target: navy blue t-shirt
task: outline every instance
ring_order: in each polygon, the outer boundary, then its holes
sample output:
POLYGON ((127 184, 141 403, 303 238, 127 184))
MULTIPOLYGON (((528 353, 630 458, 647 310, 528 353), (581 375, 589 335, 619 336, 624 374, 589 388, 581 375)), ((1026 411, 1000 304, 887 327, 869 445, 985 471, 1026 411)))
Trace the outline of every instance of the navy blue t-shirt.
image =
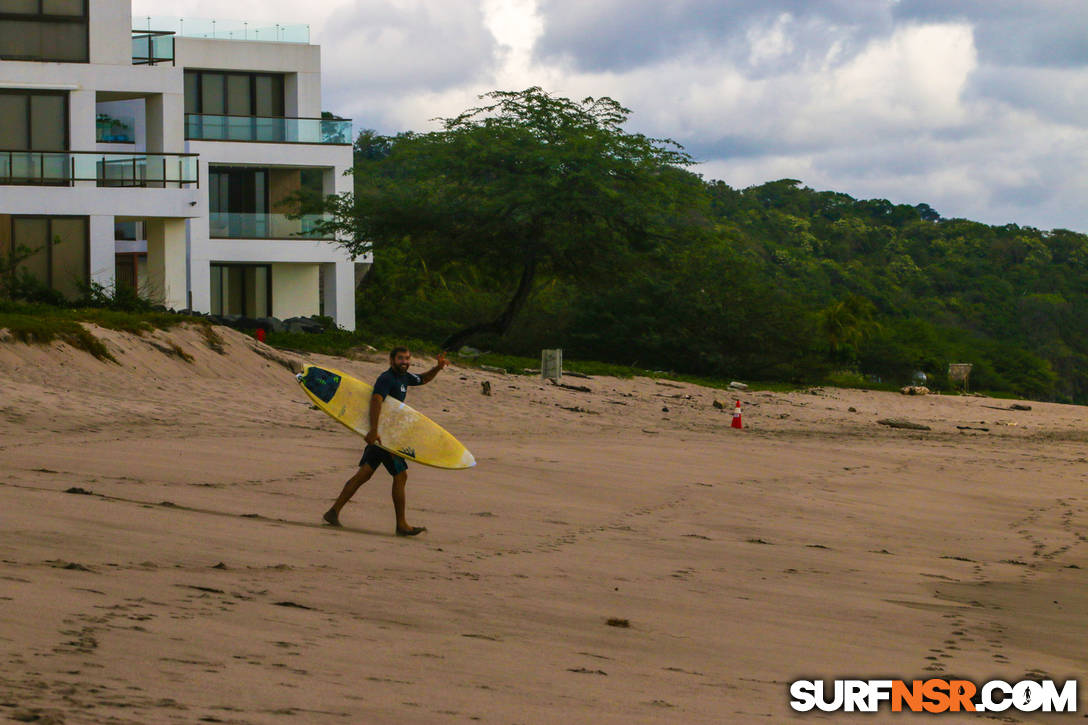
POLYGON ((391 367, 380 375, 373 386, 373 392, 384 399, 389 395, 402 402, 405 401, 407 387, 420 385, 424 382, 418 374, 408 373, 399 376, 391 367))

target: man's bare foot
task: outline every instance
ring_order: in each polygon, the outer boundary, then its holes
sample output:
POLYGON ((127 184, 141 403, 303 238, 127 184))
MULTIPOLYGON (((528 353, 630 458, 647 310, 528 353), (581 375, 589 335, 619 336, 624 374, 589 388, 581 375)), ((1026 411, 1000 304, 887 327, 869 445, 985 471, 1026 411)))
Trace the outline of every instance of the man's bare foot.
POLYGON ((325 522, 332 526, 338 527, 342 526, 338 518, 338 515, 334 508, 330 508, 323 516, 325 522))
POLYGON ((396 530, 396 535, 406 537, 418 535, 426 531, 426 527, 409 527, 406 529, 401 529, 399 526, 396 530))

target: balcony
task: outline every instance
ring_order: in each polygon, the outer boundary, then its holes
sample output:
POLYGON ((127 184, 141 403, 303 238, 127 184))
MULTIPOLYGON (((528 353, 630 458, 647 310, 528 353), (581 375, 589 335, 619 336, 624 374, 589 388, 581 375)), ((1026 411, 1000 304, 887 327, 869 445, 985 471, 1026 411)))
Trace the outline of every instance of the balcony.
POLYGON ((133 16, 133 31, 169 31, 179 37, 185 37, 272 42, 309 43, 310 25, 284 25, 280 24, 266 25, 223 19, 168 17, 170 16, 133 16))
POLYGON ((94 181, 101 187, 180 188, 186 184, 199 184, 197 154, 111 153, 68 151, 55 152, 33 151, 0 151, 0 185, 38 185, 67 186, 80 181, 94 181))
POLYGON ((175 60, 174 47, 174 35, 173 31, 142 30, 132 29, 132 64, 137 65, 154 65, 167 62, 173 65, 175 60))
POLYGON ((299 218, 289 218, 287 214, 273 213, 254 213, 210 212, 209 234, 210 238, 235 239, 288 239, 331 240, 335 238, 332 234, 319 232, 317 228, 320 223, 328 220, 329 216, 316 214, 303 215, 299 218))
POLYGON ((195 114, 185 114, 185 136, 188 140, 318 144, 351 145, 352 123, 349 119, 297 118, 195 114))

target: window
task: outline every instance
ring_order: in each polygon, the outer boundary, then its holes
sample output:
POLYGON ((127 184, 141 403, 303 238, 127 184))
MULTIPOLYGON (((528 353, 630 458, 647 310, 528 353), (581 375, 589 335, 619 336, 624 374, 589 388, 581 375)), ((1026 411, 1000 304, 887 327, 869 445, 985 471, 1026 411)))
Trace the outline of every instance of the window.
POLYGON ((50 285, 69 298, 78 296, 88 277, 88 254, 87 221, 80 217, 55 217, 50 220, 50 285))
POLYGON ((213 114, 222 114, 226 112, 225 91, 225 75, 216 73, 200 74, 200 95, 198 102, 202 113, 213 114))
POLYGON ((43 0, 42 5, 44 14, 55 15, 80 16, 85 16, 85 12, 82 0, 43 0))
MULTIPOLYGON (((28 183, 67 184, 69 177, 69 157, 64 153, 68 148, 68 105, 67 94, 63 92, 36 92, 0 89, 0 150, 0 184, 19 184, 28 183), (52 154, 26 153, 19 152, 61 152, 52 154)), ((0 25, 7 21, 0 20, 0 25)))
POLYGON ((13 14, 28 14, 32 15, 40 13, 39 4, 39 0, 5 0, 7 1, 0 5, 0 10, 6 13, 13 14))
POLYGON ((261 116, 282 116, 284 112, 283 105, 282 77, 266 75, 254 76, 255 91, 254 95, 256 106, 254 115, 261 116), (279 84, 275 83, 279 79, 279 84))
POLYGON ((229 74, 227 78, 227 114, 235 116, 247 116, 254 115, 252 106, 251 79, 249 75, 229 74))
POLYGON ((0 59, 19 60, 73 62, 88 62, 89 33, 87 0, 0 0, 0 59))
POLYGON ((61 150, 67 148, 67 120, 66 97, 58 95, 47 95, 35 94, 30 96, 31 140, 31 148, 35 150, 61 150))
POLYGON ((125 286, 137 292, 141 292, 141 287, 145 285, 147 277, 147 257, 146 253, 133 252, 115 253, 115 286, 120 287, 125 286))
POLYGON ((139 221, 115 221, 114 227, 115 231, 115 241, 132 241, 143 240, 143 222, 139 221))
POLYGON ((13 251, 21 245, 36 251, 20 264, 19 268, 24 269, 40 282, 70 298, 78 296, 89 277, 89 253, 88 220, 83 217, 0 216, 0 226, 7 227, 9 246, 4 252, 13 251))
POLYGON ((284 78, 283 74, 186 70, 185 75, 185 112, 192 114, 246 116, 284 117, 284 78))
POLYGON ((209 192, 210 236, 214 238, 265 238, 269 236, 268 197, 268 170, 242 167, 210 167, 209 172, 209 192))
POLYGON ((25 270, 38 281, 49 286, 49 263, 47 242, 49 239, 48 218, 16 217, 11 220, 12 230, 11 235, 13 252, 22 245, 34 253, 19 264, 20 269, 25 270))
POLYGON ((319 195, 323 195, 323 188, 324 170, 316 168, 305 168, 300 170, 300 177, 301 187, 313 194, 319 195))
POLYGON ((200 91, 199 80, 200 82, 200 74, 192 72, 186 72, 184 75, 184 107, 186 113, 195 112, 191 110, 199 107, 200 91))
POLYGON ((30 125, 28 96, 22 94, 0 93, 0 147, 11 149, 29 149, 29 141, 30 125))
POLYGON ((271 265, 211 264, 211 313, 218 315, 241 315, 245 317, 257 318, 270 316, 272 306, 271 283, 271 265))
POLYGON ((186 138, 203 140, 279 142, 285 141, 288 135, 288 125, 285 121, 284 74, 186 70, 185 77, 186 138))
POLYGON ((67 94, 62 92, 33 92, 17 90, 0 90, 0 148, 8 150, 61 151, 68 149, 68 119, 67 94))

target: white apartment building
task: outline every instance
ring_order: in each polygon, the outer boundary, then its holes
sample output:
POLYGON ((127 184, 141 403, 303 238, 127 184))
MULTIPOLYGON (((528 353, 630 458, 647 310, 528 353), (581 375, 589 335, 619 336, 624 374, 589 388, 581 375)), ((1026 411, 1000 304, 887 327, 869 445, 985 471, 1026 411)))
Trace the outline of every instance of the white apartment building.
POLYGON ((313 218, 289 219, 296 206, 285 201, 301 189, 328 195, 351 190, 352 132, 350 120, 322 118, 320 48, 309 43, 306 26, 226 29, 224 24, 132 18, 130 0, 0 0, 0 252, 22 245, 41 250, 23 264, 40 280, 69 296, 87 279, 108 288, 125 283, 171 308, 251 317, 329 315, 343 328, 354 329, 356 267, 371 262, 369 258, 352 259, 334 240, 318 238, 313 218))

